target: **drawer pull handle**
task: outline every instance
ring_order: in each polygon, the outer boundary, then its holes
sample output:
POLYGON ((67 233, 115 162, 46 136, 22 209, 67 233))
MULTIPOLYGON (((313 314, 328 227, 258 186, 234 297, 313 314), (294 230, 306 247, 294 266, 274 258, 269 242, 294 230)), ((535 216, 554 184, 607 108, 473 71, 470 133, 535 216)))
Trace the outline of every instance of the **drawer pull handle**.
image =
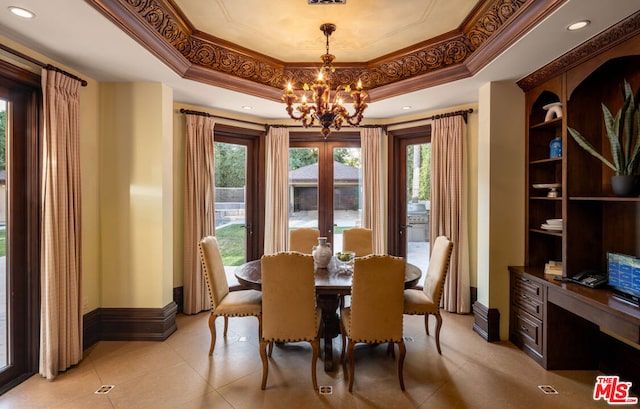
POLYGON ((526 325, 521 325, 521 330, 524 330, 522 331, 528 332, 528 327, 524 326, 526 325))
POLYGON ((525 300, 530 300, 530 297, 526 296, 528 295, 523 294, 522 293, 521 298, 525 300))
POLYGON ((524 277, 520 277, 521 281, 529 283, 527 282, 530 282, 530 280, 524 277))

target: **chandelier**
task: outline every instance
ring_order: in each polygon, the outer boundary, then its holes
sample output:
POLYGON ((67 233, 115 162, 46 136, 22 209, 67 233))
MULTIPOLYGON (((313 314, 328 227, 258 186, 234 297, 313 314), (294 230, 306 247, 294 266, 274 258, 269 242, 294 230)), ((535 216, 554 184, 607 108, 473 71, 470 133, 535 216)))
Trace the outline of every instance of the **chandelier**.
POLYGON ((338 85, 332 95, 331 82, 331 73, 335 73, 335 68, 331 65, 336 56, 329 53, 329 37, 337 29, 333 23, 321 24, 320 29, 326 37, 326 53, 320 57, 323 63, 319 71, 317 79, 310 85, 304 84, 300 103, 294 108, 294 103, 299 99, 292 87, 291 81, 289 82, 282 98, 286 105, 286 111, 292 119, 302 122, 303 127, 313 126, 316 120, 322 127, 321 133, 326 140, 331 131, 331 127, 338 131, 345 121, 352 126, 358 126, 362 119, 363 113, 367 106, 365 102, 367 95, 362 89, 362 84, 360 79, 356 86, 356 90, 352 91, 350 85, 338 85), (342 93, 350 94, 355 112, 350 115, 344 104, 342 93), (311 91, 311 99, 308 103, 307 95, 311 91))

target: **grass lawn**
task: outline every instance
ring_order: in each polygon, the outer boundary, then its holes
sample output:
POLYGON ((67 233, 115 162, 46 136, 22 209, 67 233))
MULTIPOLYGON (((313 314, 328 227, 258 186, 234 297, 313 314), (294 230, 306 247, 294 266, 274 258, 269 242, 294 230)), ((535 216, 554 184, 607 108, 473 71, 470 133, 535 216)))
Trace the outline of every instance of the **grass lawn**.
POLYGON ((2 229, 4 230, 0 230, 0 257, 4 257, 6 254, 6 229, 2 229))
MULTIPOLYGON (((239 266, 245 262, 246 247, 245 249, 246 237, 245 238, 246 231, 242 224, 232 224, 230 225, 216 229, 216 236, 218 240, 223 261, 225 266, 239 266)), ((342 232, 351 227, 346 227, 336 226, 334 229, 334 234, 342 234, 342 232)), ((4 231, 2 231, 0 238, 0 245, 3 245, 4 241, 4 231)), ((4 253, 4 246, 0 250, 0 251, 4 253)))
POLYGON ((230 225, 216 229, 216 236, 218 240, 224 266, 239 266, 245 262, 246 246, 245 228, 240 224, 232 224, 230 225))

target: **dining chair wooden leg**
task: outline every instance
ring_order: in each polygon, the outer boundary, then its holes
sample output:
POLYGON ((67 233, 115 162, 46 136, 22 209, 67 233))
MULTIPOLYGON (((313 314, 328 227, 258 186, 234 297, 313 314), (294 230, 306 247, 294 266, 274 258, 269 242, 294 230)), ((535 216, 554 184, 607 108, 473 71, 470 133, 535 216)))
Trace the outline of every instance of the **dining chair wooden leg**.
POLYGON ((314 341, 311 341, 312 351, 312 362, 311 367, 312 375, 311 373, 313 387, 315 391, 318 391, 318 389, 316 371, 316 366, 319 354, 319 339, 316 338, 314 341))
POLYGON ((398 369, 398 376, 401 389, 402 390, 404 391, 405 389, 403 374, 403 366, 406 353, 406 349, 405 344, 403 340, 401 340, 398 344, 399 348, 398 369))
POLYGON ((228 317, 226 316, 224 316, 224 328, 223 337, 225 338, 227 337, 228 323, 228 317))
POLYGON ((429 314, 425 314, 424 317, 426 333, 427 335, 431 335, 429 333, 429 327, 428 322, 429 314))
POLYGON ((435 316, 437 321, 436 332, 436 343, 437 349, 439 354, 441 354, 440 340, 440 332, 442 324, 442 317, 440 313, 439 312, 435 314, 435 316))
POLYGON ((349 392, 352 392, 354 380, 354 347, 355 343, 351 340, 349 340, 347 351, 347 355, 349 360, 349 389, 348 387, 349 392))
POLYGON ((261 388, 263 391, 266 387, 266 383, 268 374, 268 362, 266 354, 268 352, 266 351, 268 343, 266 341, 261 340, 260 343, 260 354, 262 362, 262 369, 263 367, 262 375, 262 379, 261 388))
POLYGON ((269 348, 268 352, 268 356, 271 358, 272 357, 272 353, 274 348, 274 341, 272 341, 268 343, 268 348, 269 348))
POLYGON ((343 324, 341 320, 340 322, 341 342, 342 347, 341 350, 341 359, 340 357, 341 362, 344 362, 346 342, 346 332, 343 324))
POLYGON ((216 335, 215 322, 216 316, 212 314, 211 313, 208 322, 209 327, 211 336, 211 340, 209 352, 209 356, 211 356, 213 352, 215 345, 216 339, 216 335))

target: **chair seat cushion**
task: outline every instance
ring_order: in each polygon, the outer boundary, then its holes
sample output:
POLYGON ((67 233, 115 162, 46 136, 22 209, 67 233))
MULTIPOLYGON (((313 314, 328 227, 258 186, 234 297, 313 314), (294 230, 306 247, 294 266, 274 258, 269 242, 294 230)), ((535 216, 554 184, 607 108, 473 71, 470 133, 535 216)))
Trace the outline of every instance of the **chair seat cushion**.
POLYGON ((262 294, 260 291, 252 290, 242 290, 238 291, 229 292, 222 300, 212 313, 218 316, 257 316, 261 314, 262 294))
POLYGON ((421 290, 415 289, 408 289, 404 291, 404 314, 427 314, 431 313, 434 314, 438 312, 439 308, 430 297, 421 290))

